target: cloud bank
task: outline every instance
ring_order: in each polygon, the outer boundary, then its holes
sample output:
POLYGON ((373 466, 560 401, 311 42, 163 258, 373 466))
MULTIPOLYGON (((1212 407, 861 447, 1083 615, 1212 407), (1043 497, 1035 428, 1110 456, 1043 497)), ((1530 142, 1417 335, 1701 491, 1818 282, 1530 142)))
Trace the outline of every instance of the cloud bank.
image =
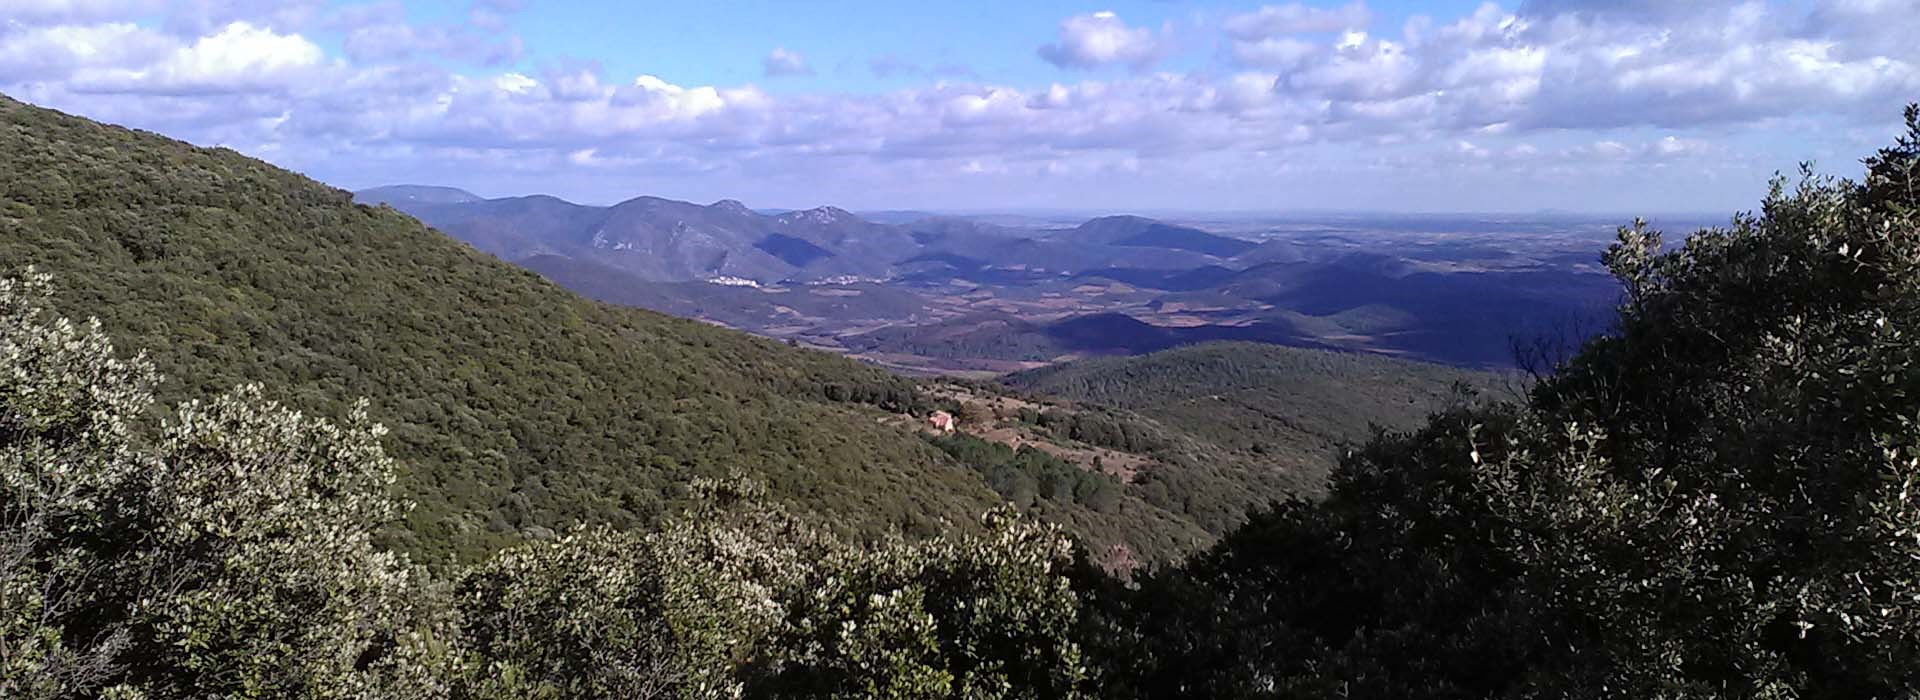
MULTIPOLYGON (((1585 172, 1591 185, 1665 163, 1759 172, 1773 162, 1741 140, 1810 124, 1873 143, 1903 101, 1920 96, 1920 15, 1887 0, 1838 0, 1813 7, 1745 2, 1666 3, 1535 0, 1510 13, 1490 3, 1460 18, 1417 18, 1383 31, 1366 5, 1275 5, 1226 18, 1212 29, 1218 57, 1187 71, 1152 71, 1176 52, 1169 30, 1134 26, 1107 12, 1067 17, 1037 56, 1060 69, 1054 83, 1008 85, 887 55, 872 59, 872 73, 919 78, 919 85, 879 94, 769 92, 755 85, 681 85, 664 75, 610 75, 587 62, 530 62, 511 28, 514 3, 475 3, 458 24, 411 23, 397 7, 200 2, 169 6, 140 0, 14 0, 0 20, 0 91, 25 100, 252 153, 357 186, 382 172, 461 185, 475 173, 497 173, 497 189, 550 180, 556 172, 626 188, 676 178, 705 187, 777 192, 812 181, 805 197, 837 196, 816 174, 833 173, 845 192, 904 198, 939 192, 975 193, 980 205, 1043 181, 1080 183, 1060 190, 1093 201, 1164 183, 1311 181, 1314 168, 1337 170, 1356 181, 1418 162, 1429 168, 1500 168, 1499 183, 1585 172), (1111 67, 1130 69, 1093 78, 1080 72, 1111 67)), ((771 78, 811 73, 802 55, 781 48, 761 58, 761 73, 771 78)))

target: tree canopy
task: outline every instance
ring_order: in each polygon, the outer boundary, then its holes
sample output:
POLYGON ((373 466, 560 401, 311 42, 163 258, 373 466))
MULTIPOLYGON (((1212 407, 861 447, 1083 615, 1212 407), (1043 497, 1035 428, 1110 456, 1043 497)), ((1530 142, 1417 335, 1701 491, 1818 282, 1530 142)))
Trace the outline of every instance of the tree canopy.
POLYGON ((1906 697, 1920 691, 1920 381, 1920 225, 1911 177, 1920 125, 1909 108, 1907 135, 1871 159, 1864 183, 1804 174, 1796 184, 1777 179, 1760 210, 1671 246, 1642 224, 1625 228, 1603 259, 1627 290, 1615 331, 1590 342, 1518 405, 1456 408, 1410 434, 1382 436, 1339 466, 1326 501, 1277 506, 1184 567, 1147 580, 1139 593, 1107 593, 1104 623, 1122 631, 1115 682, 1146 696, 1199 692, 1218 697, 1771 697, 1906 697))

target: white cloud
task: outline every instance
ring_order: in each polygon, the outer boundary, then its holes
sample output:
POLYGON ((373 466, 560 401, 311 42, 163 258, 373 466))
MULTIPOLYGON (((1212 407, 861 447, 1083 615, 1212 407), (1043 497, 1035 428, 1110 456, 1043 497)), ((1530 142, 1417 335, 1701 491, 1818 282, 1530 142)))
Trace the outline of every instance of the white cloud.
MULTIPOLYGON (((1353 30, 1317 42, 1250 31, 1236 33, 1232 56, 1242 65, 1278 70, 1277 90, 1296 100, 1325 100, 1331 113, 1434 129, 1473 129, 1501 123, 1511 128, 1610 128, 1639 125, 1671 127, 1747 121, 1792 113, 1877 113, 1920 88, 1920 51, 1910 45, 1886 52, 1856 52, 1862 41, 1836 37, 1839 26, 1857 34, 1863 28, 1834 11, 1808 18, 1784 6, 1693 4, 1684 12, 1668 12, 1664 3, 1606 2, 1536 4, 1512 14, 1490 3, 1448 25, 1415 19, 1396 37, 1375 37, 1353 30)), ((1908 13, 1887 11, 1890 33, 1914 24, 1908 13)), ((1274 20, 1261 29, 1295 26, 1274 20)))
POLYGON ((763 60, 763 67, 764 75, 771 77, 801 76, 814 74, 812 69, 801 54, 782 47, 775 47, 763 60))
MULTIPOLYGON (((795 187, 811 187, 824 167, 855 182, 894 184, 966 173, 977 179, 1132 177, 1157 172, 1194 181, 1271 172, 1274 162, 1299 172, 1394 161, 1383 154, 1407 148, 1420 167, 1506 168, 1511 172, 1729 162, 1726 130, 1774 122, 1878 124, 1920 89, 1920 30, 1911 14, 1884 0, 1835 0, 1811 11, 1762 4, 1703 4, 1680 14, 1594 2, 1575 9, 1533 3, 1513 13, 1491 4, 1445 22, 1415 18, 1396 30, 1370 33, 1366 7, 1271 6, 1209 28, 1229 51, 1193 73, 1147 72, 1169 52, 1172 31, 1129 26, 1109 12, 1068 18, 1042 56, 1065 68, 1132 67, 1134 73, 1048 85, 1006 85, 932 68, 928 57, 877 60, 869 67, 912 86, 885 93, 767 92, 752 84, 703 85, 573 63, 460 68, 425 59, 458 52, 447 44, 464 35, 511 41, 508 28, 410 24, 397 8, 374 4, 310 15, 294 0, 259 16, 191 29, 241 10, 240 3, 203 2, 191 22, 147 22, 65 6, 36 15, 53 19, 0 31, 0 93, 202 142, 234 145, 296 167, 328 163, 351 176, 381 166, 458 168, 449 172, 557 173, 588 166, 598 173, 732 173, 736 182, 788 176, 795 187), (1329 155, 1319 165, 1298 156, 1322 149, 1329 155)), ((807 63, 784 48, 766 56, 769 75, 807 63)))
POLYGON ((1039 55, 1050 63, 1063 68, 1092 68, 1110 65, 1127 65, 1136 68, 1144 68, 1156 62, 1169 48, 1166 32, 1156 33, 1150 29, 1130 27, 1114 13, 1104 11, 1070 17, 1061 23, 1057 42, 1040 47, 1039 55))
POLYGON ((243 22, 234 22, 214 33, 188 42, 128 23, 54 26, 34 29, 0 38, 0 79, 33 82, 59 81, 64 87, 80 92, 171 95, 212 94, 285 89, 301 86, 326 67, 326 55, 318 45, 297 34, 282 34, 243 22))
POLYGON ((177 42, 171 38, 143 29, 132 23, 116 23, 35 27, 0 39, 0 81, 36 81, 65 80, 78 71, 140 65, 156 60, 173 49, 177 42))
POLYGON ((494 87, 504 92, 516 94, 525 94, 539 85, 538 81, 528 76, 518 73, 509 72, 496 77, 493 82, 494 87))
POLYGON ((287 82, 283 79, 320 65, 325 61, 325 54, 319 46, 297 34, 284 35, 243 22, 234 22, 215 34, 198 39, 191 45, 176 51, 147 76, 164 83, 186 86, 221 87, 234 84, 272 85, 287 82))

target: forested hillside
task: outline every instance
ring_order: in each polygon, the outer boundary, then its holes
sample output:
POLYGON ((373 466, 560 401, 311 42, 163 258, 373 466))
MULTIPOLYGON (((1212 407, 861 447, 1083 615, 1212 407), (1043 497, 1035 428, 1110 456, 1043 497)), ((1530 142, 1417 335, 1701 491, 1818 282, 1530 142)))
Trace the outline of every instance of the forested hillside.
POLYGON ((1520 389, 1517 378, 1421 362, 1405 361, 1370 355, 1292 348, 1260 343, 1224 342, 1183 347, 1135 357, 1093 358, 1008 375, 1003 382, 1022 391, 1127 409, 1229 449, 1262 455, 1315 454, 1330 464, 1333 445, 1365 441, 1371 424, 1384 429, 1405 429, 1447 405, 1480 395, 1512 399, 1520 389))
POLYGON ((429 229, 392 209, 353 205, 348 194, 224 149, 208 149, 67 116, 0 98, 0 258, 11 275, 30 265, 56 278, 58 310, 76 318, 96 317, 125 347, 144 348, 166 379, 156 388, 164 402, 219 393, 246 381, 264 383, 270 396, 319 415, 341 415, 357 397, 372 398, 372 418, 390 428, 389 446, 403 465, 398 492, 418 505, 390 535, 414 553, 473 555, 578 521, 629 526, 654 522, 690 478, 744 471, 767 481, 777 497, 827 515, 847 531, 932 530, 941 521, 968 522, 996 497, 976 478, 906 431, 880 425, 875 416, 910 409, 916 393, 908 381, 841 359, 651 312, 597 305, 429 229))

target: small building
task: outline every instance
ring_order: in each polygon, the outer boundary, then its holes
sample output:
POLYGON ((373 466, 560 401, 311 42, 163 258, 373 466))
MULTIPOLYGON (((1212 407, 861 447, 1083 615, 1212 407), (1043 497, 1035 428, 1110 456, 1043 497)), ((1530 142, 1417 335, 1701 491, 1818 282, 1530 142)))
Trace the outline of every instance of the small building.
POLYGON ((946 411, 936 411, 927 418, 928 429, 938 433, 947 434, 955 433, 956 427, 954 416, 946 411))

